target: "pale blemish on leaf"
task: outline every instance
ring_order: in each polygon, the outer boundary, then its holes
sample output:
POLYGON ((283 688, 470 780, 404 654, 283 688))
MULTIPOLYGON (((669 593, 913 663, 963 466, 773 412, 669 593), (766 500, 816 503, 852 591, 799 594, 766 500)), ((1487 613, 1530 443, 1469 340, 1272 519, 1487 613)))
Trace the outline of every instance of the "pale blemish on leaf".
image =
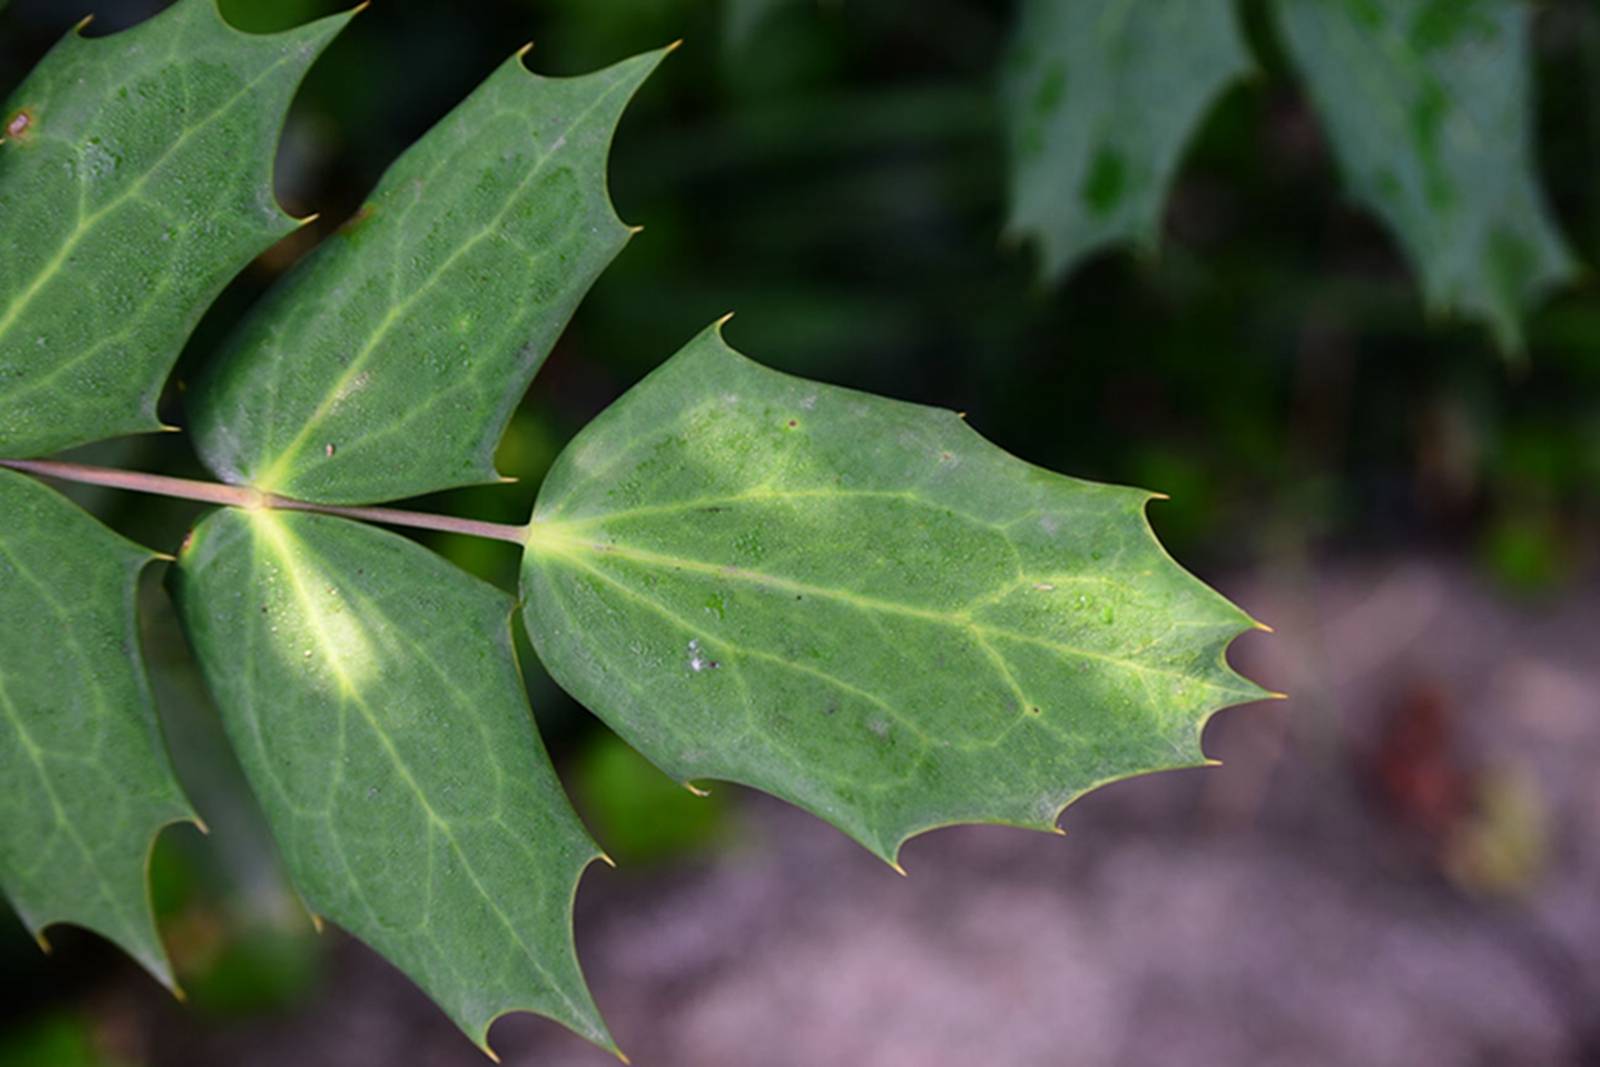
POLYGON ((688 644, 688 664, 691 671, 698 673, 708 670, 717 670, 721 663, 708 657, 701 648, 700 643, 697 639, 691 639, 688 644))
POLYGON ((24 108, 15 113, 7 120, 4 128, 6 137, 15 140, 26 140, 35 128, 35 117, 30 109, 24 108))

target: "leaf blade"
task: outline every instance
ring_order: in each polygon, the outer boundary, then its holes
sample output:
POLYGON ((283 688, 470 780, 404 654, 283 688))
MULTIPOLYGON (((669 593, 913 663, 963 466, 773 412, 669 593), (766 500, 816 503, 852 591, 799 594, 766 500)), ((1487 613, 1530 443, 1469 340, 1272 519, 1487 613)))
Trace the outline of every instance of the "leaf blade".
POLYGON ((1323 120, 1352 195, 1385 222, 1421 275, 1426 302, 1433 312, 1466 311, 1486 317, 1501 347, 1511 352, 1521 348, 1520 314, 1542 293, 1572 277, 1575 265, 1551 218, 1536 180, 1533 159, 1528 29, 1533 11, 1525 5, 1470 2, 1446 5, 1418 0, 1371 6, 1327 0, 1279 0, 1278 13, 1288 49, 1323 120))
POLYGON ((65 499, 24 475, 0 468, 0 508, 7 520, 0 532, 0 663, 0 776, 7 784, 0 801, 0 885, 34 936, 56 922, 71 922, 109 938, 170 989, 178 988, 150 910, 147 874, 149 854, 159 830, 178 821, 195 820, 161 743, 154 705, 138 645, 135 598, 139 575, 154 555, 114 534, 65 499))
POLYGON ((1190 135, 1224 88, 1249 70, 1250 62, 1230 0, 1199 0, 1170 4, 1139 4, 1125 0, 1081 0, 1067 5, 1048 0, 1028 0, 1022 6, 1006 66, 1003 90, 1011 154, 1009 235, 1037 242, 1044 279, 1055 281, 1099 247, 1132 240, 1152 250, 1157 245, 1166 196, 1190 135))
POLYGON ((615 1049, 583 982, 571 933, 571 905, 581 871, 600 854, 573 813, 535 731, 512 652, 509 599, 404 538, 341 519, 305 513, 225 510, 198 526, 175 571, 179 610, 234 745, 302 896, 311 908, 374 947, 415 981, 486 1052, 489 1024, 506 1010, 537 1010, 605 1048, 615 1049))
POLYGON ((1063 806, 1095 785, 1134 773, 1202 763, 1198 730, 1213 709, 1264 695, 1226 667, 1225 645, 1251 624, 1247 617, 1171 563, 1142 519, 1146 493, 1076 481, 1023 464, 977 436, 956 415, 813 383, 764 369, 732 351, 714 331, 701 336, 587 427, 559 458, 538 498, 523 569, 524 613, 535 647, 556 680, 673 777, 726 779, 763 789, 821 815, 891 862, 909 836, 951 822, 988 821, 1050 829, 1063 806))
POLYGON ((605 187, 606 154, 624 105, 667 51, 660 49, 579 78, 547 79, 527 71, 519 51, 389 169, 357 218, 281 282, 244 324, 198 389, 194 426, 202 458, 223 479, 320 503, 368 503, 497 479, 492 454, 510 414, 589 286, 623 247, 631 231, 618 220, 605 187))
POLYGON ((0 218, 7 220, 7 253, 0 265, 0 454, 12 457, 39 455, 114 435, 160 429, 154 406, 173 361, 203 312, 234 273, 299 224, 282 211, 272 193, 271 170, 283 116, 304 72, 351 15, 336 15, 280 34, 257 36, 232 29, 217 12, 214 0, 182 0, 160 15, 110 37, 87 39, 70 32, 27 78, 0 111, 9 135, 0 146, 0 218))

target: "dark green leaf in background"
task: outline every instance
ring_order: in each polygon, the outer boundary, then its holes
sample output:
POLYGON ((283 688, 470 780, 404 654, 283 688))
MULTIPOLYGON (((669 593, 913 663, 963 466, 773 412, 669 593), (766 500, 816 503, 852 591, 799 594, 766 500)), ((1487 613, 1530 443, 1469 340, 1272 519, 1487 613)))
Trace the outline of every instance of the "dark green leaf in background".
POLYGON ((797 0, 723 0, 722 25, 723 43, 726 50, 734 54, 742 53, 764 23, 785 7, 795 4, 797 0))
POLYGON ((1086 255, 1115 241, 1136 240, 1149 249, 1157 244, 1167 193, 1190 135, 1223 88, 1248 70, 1249 62, 1230 0, 1023 0, 1006 71, 1003 91, 1011 154, 1009 235, 1038 242, 1045 277, 1055 280, 1086 255))
POLYGON ((281 494, 324 503, 371 502, 494 480, 493 451, 517 402, 588 288, 626 242, 629 232, 616 216, 606 191, 606 156, 617 121, 634 91, 666 53, 661 49, 583 77, 555 79, 532 75, 515 55, 390 168, 362 211, 276 287, 239 330, 192 407, 200 454, 220 477, 281 494))
POLYGON ((275 150, 285 112, 305 70, 350 17, 337 15, 279 35, 242 34, 224 23, 212 0, 183 0, 147 22, 109 37, 86 39, 70 32, 0 108, 0 421, 0 456, 33 456, 116 435, 157 429, 155 403, 167 374, 199 317, 224 286, 248 261, 298 225, 276 204, 271 181, 275 150))
POLYGON ((137 639, 135 596, 139 575, 154 554, 117 536, 58 494, 29 477, 0 468, 0 696, 0 883, 27 928, 37 935, 51 923, 68 922, 93 930, 114 941, 167 986, 177 988, 151 913, 146 875, 151 846, 161 827, 194 817, 164 753, 137 639))
POLYGON ((572 939, 571 908, 579 874, 599 853, 571 809, 535 731, 511 644, 512 600, 403 537, 338 518, 294 512, 223 510, 198 526, 180 557, 174 586, 182 619, 242 764, 308 906, 370 944, 417 982, 481 1048, 494 1018, 511 1010, 539 1011, 604 1047, 614 1047, 583 982, 572 939))
POLYGON ((556 680, 674 778, 726 779, 763 789, 825 817, 891 862, 906 837, 955 822, 995 822, 1050 829, 1066 803, 1099 784, 1145 771, 1203 763, 1198 730, 1213 710, 1265 695, 1226 666, 1223 651, 1251 620, 1170 561, 1144 520, 1145 492, 1077 481, 1023 463, 980 438, 955 414, 822 385, 767 370, 732 351, 715 331, 702 335, 583 430, 556 462, 539 495, 523 567, 524 611, 533 643, 556 680))
POLYGON ((1464 311, 1487 317, 1502 348, 1521 348, 1520 315, 1545 291, 1572 276, 1573 263, 1548 214, 1534 170, 1531 71, 1528 41, 1531 5, 1500 0, 1278 0, 1287 45, 1322 116, 1352 195, 1384 219, 1420 272, 1427 303, 1434 312, 1464 311))

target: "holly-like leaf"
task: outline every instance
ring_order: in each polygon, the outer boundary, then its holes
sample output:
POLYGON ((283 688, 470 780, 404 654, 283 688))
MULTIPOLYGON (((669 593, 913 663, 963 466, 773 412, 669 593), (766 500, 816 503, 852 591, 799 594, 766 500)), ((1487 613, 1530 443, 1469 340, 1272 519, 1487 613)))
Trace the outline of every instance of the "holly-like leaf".
POLYGON ((1038 242, 1045 277, 1058 278, 1089 253, 1115 242, 1134 239, 1151 249, 1157 244, 1166 196, 1187 140, 1222 89, 1248 69, 1249 60, 1235 21, 1232 0, 1023 0, 1006 71, 1004 91, 1011 155, 1009 234, 1038 242))
POLYGON ((278 285, 238 332, 193 406, 195 430, 202 457, 224 479, 300 499, 329 503, 371 502, 497 479, 492 455, 510 414, 584 294, 629 237, 606 195, 605 164, 612 133, 628 99, 665 53, 662 49, 579 78, 551 79, 530 74, 518 53, 393 165, 357 216, 278 285))
POLYGON ((1023 463, 978 436, 955 414, 822 385, 764 369, 728 348, 714 329, 698 338, 584 429, 558 459, 539 495, 523 564, 524 611, 532 640, 555 679, 673 777, 727 779, 769 791, 831 821, 891 862, 903 841, 921 830, 957 822, 993 822, 1051 829, 1065 804, 1098 784, 1147 771, 1200 764, 1199 729, 1212 710, 1266 695, 1226 666, 1224 648, 1251 620, 1170 561, 1142 517, 1150 493, 1077 481, 1023 463))
POLYGON ((138 646, 135 599, 139 575, 154 554, 121 538, 58 494, 26 476, 0 468, 0 687, 0 885, 28 929, 43 941, 42 929, 60 921, 82 926, 110 938, 171 989, 177 987, 151 913, 146 880, 149 852, 161 827, 193 817, 161 744, 155 712, 138 646))
POLYGON ((1426 302, 1434 312, 1465 311, 1486 317, 1503 348, 1521 347, 1520 316, 1545 290, 1571 277, 1573 262, 1551 220, 1534 176, 1528 26, 1533 14, 1530 5, 1491 0, 1280 0, 1278 9, 1288 46, 1327 128, 1351 194, 1386 222, 1421 273, 1426 302))
POLYGON ((69 32, 0 108, 0 244, 0 455, 15 457, 42 454, 105 437, 160 428, 154 408, 164 380, 197 320, 223 287, 247 262, 298 225, 278 205, 270 188, 274 153, 285 112, 305 70, 349 18, 346 14, 269 36, 246 34, 227 26, 212 0, 183 0, 143 24, 108 37, 87 39, 69 32))
POLYGON ((536 733, 512 650, 512 600, 402 537, 342 519, 294 512, 223 510, 197 526, 180 557, 174 585, 181 617, 224 719, 225 727, 307 905, 377 949, 412 978, 486 1051, 490 1022, 510 1010, 539 1011, 608 1049, 614 1047, 582 980, 573 942, 570 909, 580 873, 599 854, 570 807, 536 733))

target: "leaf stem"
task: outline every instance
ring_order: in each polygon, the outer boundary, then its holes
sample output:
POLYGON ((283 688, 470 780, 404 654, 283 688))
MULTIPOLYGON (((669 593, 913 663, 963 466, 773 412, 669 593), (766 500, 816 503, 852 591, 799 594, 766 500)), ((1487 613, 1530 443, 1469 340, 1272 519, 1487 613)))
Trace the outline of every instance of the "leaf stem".
POLYGON ((260 508, 314 512, 387 525, 433 530, 522 544, 527 541, 527 527, 391 508, 317 504, 261 492, 252 488, 133 471, 46 460, 0 459, 0 466, 50 478, 247 509, 260 508))

